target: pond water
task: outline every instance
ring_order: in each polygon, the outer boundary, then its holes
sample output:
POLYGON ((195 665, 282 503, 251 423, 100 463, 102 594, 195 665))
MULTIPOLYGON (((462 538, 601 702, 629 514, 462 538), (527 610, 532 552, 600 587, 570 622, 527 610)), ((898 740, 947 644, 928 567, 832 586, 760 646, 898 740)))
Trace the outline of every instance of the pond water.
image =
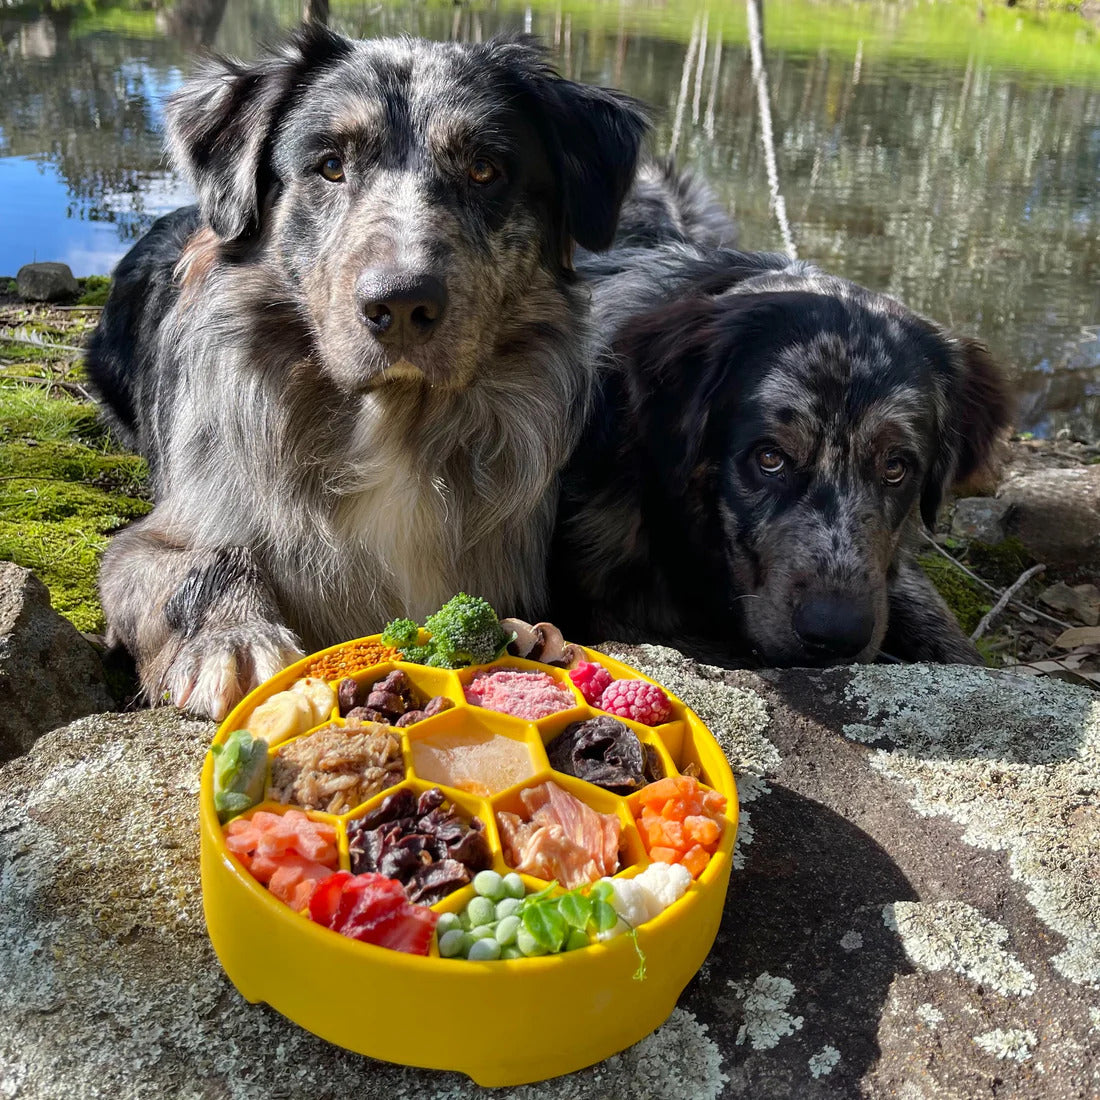
MULTIPOLYGON (((1100 433, 1100 29, 1073 12, 1036 12, 983 3, 763 1, 755 78, 749 26, 757 9, 740 0, 561 0, 549 3, 337 0, 326 15, 333 28, 359 37, 406 32, 436 38, 480 39, 504 29, 528 29, 547 41, 563 73, 624 88, 658 108, 655 150, 699 167, 735 212, 744 248, 789 249, 826 269, 895 295, 920 312, 985 340, 1012 374, 1018 397, 1018 428, 1043 437, 1061 432, 1094 442, 1100 433)), ((160 143, 163 98, 182 81, 196 53, 208 47, 246 57, 303 17, 303 0, 163 0, 161 4, 85 1, 74 7, 0 7, 0 274, 36 259, 64 260, 79 274, 106 273, 156 216, 190 199, 184 186, 166 169, 160 143)))

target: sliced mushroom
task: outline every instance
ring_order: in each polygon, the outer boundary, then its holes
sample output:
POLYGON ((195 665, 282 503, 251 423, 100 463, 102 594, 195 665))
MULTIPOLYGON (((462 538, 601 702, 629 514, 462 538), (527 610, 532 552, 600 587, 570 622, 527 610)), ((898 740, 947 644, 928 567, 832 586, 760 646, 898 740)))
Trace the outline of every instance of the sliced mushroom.
POLYGON ((500 627, 507 633, 515 633, 516 637, 507 647, 509 653, 520 658, 527 658, 543 644, 543 634, 537 625, 533 626, 525 621, 514 618, 500 619, 500 627))
POLYGON ((547 664, 563 664, 566 659, 566 645, 561 631, 553 623, 542 622, 534 624, 535 631, 541 631, 543 638, 542 646, 534 659, 547 664))

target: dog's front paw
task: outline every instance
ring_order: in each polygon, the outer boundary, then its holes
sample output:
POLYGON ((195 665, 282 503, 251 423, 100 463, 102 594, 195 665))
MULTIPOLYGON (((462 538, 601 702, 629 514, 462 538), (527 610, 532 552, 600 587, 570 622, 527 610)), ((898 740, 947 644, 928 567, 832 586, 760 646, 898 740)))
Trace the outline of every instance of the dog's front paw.
POLYGON ((172 654, 162 654, 163 666, 142 677, 151 701, 175 705, 195 714, 220 721, 244 695, 303 655, 298 639, 285 627, 270 622, 232 625, 204 631, 179 643, 172 654))

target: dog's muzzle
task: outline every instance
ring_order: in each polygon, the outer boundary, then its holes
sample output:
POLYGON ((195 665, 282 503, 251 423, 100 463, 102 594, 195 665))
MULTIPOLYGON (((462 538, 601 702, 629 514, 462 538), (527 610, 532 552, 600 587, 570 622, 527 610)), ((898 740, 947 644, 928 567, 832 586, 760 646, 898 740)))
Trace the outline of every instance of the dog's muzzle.
POLYGON ((356 282, 355 291, 359 317, 367 329, 387 350, 399 353, 428 341, 434 334, 445 313, 448 297, 445 283, 436 276, 423 272, 383 271, 371 270, 363 273, 356 282))
POLYGON ((811 595, 800 604, 793 615, 792 625, 808 652, 821 661, 841 661, 855 657, 870 644, 875 628, 875 611, 871 600, 862 594, 837 592, 811 595))

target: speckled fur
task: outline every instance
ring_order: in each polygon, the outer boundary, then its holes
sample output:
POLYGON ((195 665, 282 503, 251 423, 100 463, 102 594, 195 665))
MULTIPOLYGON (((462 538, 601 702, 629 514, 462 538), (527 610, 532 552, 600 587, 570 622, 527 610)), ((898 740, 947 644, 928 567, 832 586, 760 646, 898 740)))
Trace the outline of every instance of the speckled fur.
POLYGON ((146 692, 216 717, 295 654, 371 632, 401 613, 421 618, 458 590, 476 592, 510 613, 533 612, 545 599, 545 564, 559 472, 579 434, 594 375, 587 293, 570 270, 574 244, 597 250, 609 245, 646 125, 641 110, 628 96, 559 79, 527 39, 503 39, 476 46, 403 40, 352 41, 313 27, 253 63, 213 60, 172 99, 167 115, 170 151, 200 197, 200 206, 163 218, 122 263, 91 352, 91 373, 119 428, 151 462, 157 504, 151 516, 115 537, 105 557, 100 585, 111 634, 135 653, 146 692), (355 299, 360 273, 396 268, 433 273, 448 287, 447 311, 427 343, 391 352, 363 325, 355 299), (470 184, 467 166, 487 156, 502 173, 483 191, 470 184), (317 166, 336 152, 347 169, 342 183, 323 179, 317 166))
POLYGON ((863 607, 872 626, 868 642, 847 660, 872 660, 882 651, 898 659, 977 662, 977 653, 908 551, 921 520, 932 523, 944 490, 984 465, 1008 416, 1004 383, 981 344, 950 335, 893 300, 779 255, 704 249, 681 243, 619 249, 588 261, 580 269, 594 283, 597 326, 609 341, 602 358, 602 395, 565 477, 553 563, 554 612, 572 638, 659 642, 725 664, 819 664, 841 659, 807 645, 793 621, 803 602, 827 597, 863 607), (761 449, 776 448, 786 455, 782 475, 767 478, 753 460, 761 449), (898 456, 907 468, 897 488, 884 484, 884 463, 898 456))

